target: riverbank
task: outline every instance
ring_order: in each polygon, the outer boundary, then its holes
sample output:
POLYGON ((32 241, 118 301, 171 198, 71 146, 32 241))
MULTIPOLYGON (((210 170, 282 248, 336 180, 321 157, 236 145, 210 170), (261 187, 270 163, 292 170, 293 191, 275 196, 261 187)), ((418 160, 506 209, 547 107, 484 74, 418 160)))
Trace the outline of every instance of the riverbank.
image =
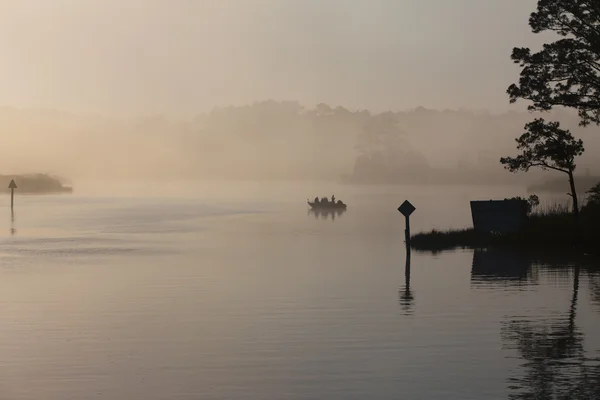
POLYGON ((588 206, 583 208, 580 213, 580 224, 581 240, 577 241, 577 232, 575 222, 567 206, 555 206, 554 208, 535 212, 529 216, 524 226, 520 232, 507 234, 495 234, 476 231, 472 228, 442 231, 436 230, 416 234, 411 237, 411 246, 418 251, 429 251, 434 252, 462 248, 480 248, 498 246, 506 246, 518 248, 537 249, 574 250, 578 248, 578 243, 584 252, 597 254, 600 241, 600 206, 588 206))

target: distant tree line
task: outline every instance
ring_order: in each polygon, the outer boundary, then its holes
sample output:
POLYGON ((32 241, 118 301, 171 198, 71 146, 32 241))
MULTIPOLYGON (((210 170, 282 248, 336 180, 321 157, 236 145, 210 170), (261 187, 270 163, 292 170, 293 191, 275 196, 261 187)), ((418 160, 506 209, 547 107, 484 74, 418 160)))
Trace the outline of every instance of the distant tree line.
MULTIPOLYGON (((93 116, 75 116, 68 113, 0 108, 0 129, 5 133, 0 138, 0 169, 5 173, 19 173, 45 171, 73 178, 150 179, 313 179, 338 180, 365 183, 460 183, 465 184, 531 182, 538 180, 540 175, 509 176, 496 161, 513 149, 512 135, 531 118, 529 114, 513 112, 499 114, 458 110, 432 110, 421 107, 409 111, 372 113, 367 110, 354 110, 322 103, 312 107, 304 107, 297 102, 268 100, 247 105, 220 107, 186 120, 176 120, 160 115, 143 118, 109 118, 93 116), (44 144, 50 135, 56 144, 51 151, 44 144)), ((579 132, 576 116, 558 112, 552 114, 575 132, 579 132)), ((592 160, 591 171, 600 171, 600 163, 592 160)), ((587 149, 594 146, 593 140, 586 139, 587 149)), ((600 135, 596 135, 596 147, 600 149, 600 135)))

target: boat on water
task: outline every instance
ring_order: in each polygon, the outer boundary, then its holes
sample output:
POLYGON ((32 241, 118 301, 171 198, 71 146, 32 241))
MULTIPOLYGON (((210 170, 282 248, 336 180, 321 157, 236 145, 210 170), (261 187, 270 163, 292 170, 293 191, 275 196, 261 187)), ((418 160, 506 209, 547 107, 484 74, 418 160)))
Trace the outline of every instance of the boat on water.
POLYGON ((313 210, 318 210, 325 211, 329 210, 333 211, 338 210, 346 210, 347 205, 340 200, 336 202, 334 198, 330 201, 326 198, 319 199, 317 198, 313 201, 307 200, 307 202, 313 210))

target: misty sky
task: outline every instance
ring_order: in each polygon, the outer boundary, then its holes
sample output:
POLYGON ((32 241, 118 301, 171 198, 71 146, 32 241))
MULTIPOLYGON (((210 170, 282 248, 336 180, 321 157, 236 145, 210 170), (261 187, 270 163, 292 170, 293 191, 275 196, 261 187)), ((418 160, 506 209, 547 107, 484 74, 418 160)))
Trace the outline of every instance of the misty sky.
POLYGON ((535 9, 536 0, 51 0, 0 0, 0 104, 22 107, 49 107, 75 111, 121 114, 172 113, 192 114, 208 110, 215 105, 242 104, 264 99, 297 100, 308 106, 323 102, 379 111, 408 109, 421 105, 432 108, 487 108, 498 112, 510 108, 505 89, 518 75, 518 68, 509 59, 512 46, 539 45, 543 39, 531 33, 527 24, 529 14, 535 9))

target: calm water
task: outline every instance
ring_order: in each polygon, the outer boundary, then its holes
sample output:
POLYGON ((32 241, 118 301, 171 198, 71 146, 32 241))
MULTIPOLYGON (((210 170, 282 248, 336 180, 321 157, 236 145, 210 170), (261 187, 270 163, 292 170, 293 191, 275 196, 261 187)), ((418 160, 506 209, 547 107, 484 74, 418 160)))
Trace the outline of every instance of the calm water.
POLYGON ((406 197, 418 207, 412 219, 413 231, 470 225, 469 200, 523 195, 521 188, 477 188, 357 187, 291 183, 246 184, 234 183, 183 185, 81 185, 73 196, 17 197, 15 213, 11 216, 7 199, 1 200, 0 227, 0 399, 257 399, 496 399, 519 398, 600 398, 600 274, 593 259, 562 254, 526 254, 514 252, 465 250, 436 254, 413 252, 408 275, 403 240, 403 219, 396 209, 406 197), (332 194, 350 204, 347 212, 336 217, 309 214, 305 199, 332 194))

